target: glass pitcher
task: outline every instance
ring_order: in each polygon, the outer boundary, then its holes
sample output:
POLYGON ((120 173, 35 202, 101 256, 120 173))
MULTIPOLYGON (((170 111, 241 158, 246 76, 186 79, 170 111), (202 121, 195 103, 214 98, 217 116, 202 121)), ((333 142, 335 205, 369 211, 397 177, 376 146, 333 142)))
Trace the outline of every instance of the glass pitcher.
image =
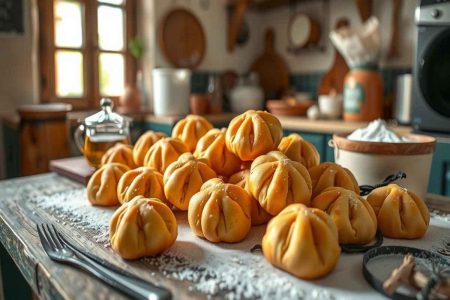
POLYGON ((100 102, 102 110, 80 121, 79 127, 75 130, 74 134, 75 142, 79 149, 83 154, 88 163, 95 168, 99 168, 101 164, 101 158, 106 151, 117 143, 122 143, 129 144, 130 126, 130 119, 122 116, 112 111, 112 101, 108 98, 103 98, 100 102))

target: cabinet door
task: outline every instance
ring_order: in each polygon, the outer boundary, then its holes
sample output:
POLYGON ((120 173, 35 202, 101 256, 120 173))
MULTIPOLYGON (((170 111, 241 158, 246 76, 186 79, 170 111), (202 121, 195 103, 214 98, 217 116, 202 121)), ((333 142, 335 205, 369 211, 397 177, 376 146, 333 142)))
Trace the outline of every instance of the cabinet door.
POLYGON ((438 194, 446 195, 450 195, 450 142, 438 141, 433 157, 430 175, 429 181, 428 192, 438 194))
POLYGON ((20 134, 18 129, 9 126, 3 123, 3 137, 5 156, 6 174, 6 178, 20 177, 20 144, 19 142, 20 138, 20 134))
POLYGON ((144 126, 143 126, 145 130, 150 130, 160 132, 166 133, 165 134, 170 137, 174 126, 173 124, 169 124, 152 122, 146 122, 144 126))
POLYGON ((327 157, 326 152, 326 146, 328 147, 326 144, 326 136, 323 134, 310 133, 287 130, 284 130, 284 136, 286 136, 292 133, 296 133, 300 135, 306 140, 311 143, 315 146, 319 153, 321 158, 321 162, 325 162, 327 157))
POLYGON ((329 141, 333 138, 332 137, 331 135, 325 135, 325 161, 329 162, 333 162, 335 161, 334 156, 334 148, 329 145, 329 141))
POLYGON ((444 187, 444 195, 449 196, 450 196, 450 163, 446 163, 446 169, 444 187))

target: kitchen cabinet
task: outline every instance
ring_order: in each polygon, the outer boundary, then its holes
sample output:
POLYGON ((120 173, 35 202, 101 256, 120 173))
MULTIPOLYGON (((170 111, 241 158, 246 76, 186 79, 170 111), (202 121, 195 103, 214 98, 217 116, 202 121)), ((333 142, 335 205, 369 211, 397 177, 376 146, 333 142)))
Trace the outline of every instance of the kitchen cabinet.
POLYGON ((329 161, 334 163, 334 149, 328 145, 329 140, 333 137, 330 134, 312 133, 301 131, 287 130, 283 130, 284 137, 292 133, 296 133, 302 136, 306 140, 314 145, 320 154, 321 162, 329 161))
POLYGON ((436 148, 433 157, 432 165, 430 175, 429 186, 428 191, 432 193, 440 194, 445 195, 450 195, 450 138, 439 138, 438 136, 436 148))
POLYGON ((20 176, 20 141, 19 128, 13 125, 12 123, 4 121, 2 125, 4 142, 3 140, 5 159, 5 167, 6 177, 11 178, 20 176))
POLYGON ((445 180, 445 190, 444 194, 446 195, 450 195, 450 163, 446 163, 446 167, 445 180))
MULTIPOLYGON (((438 142, 434 153, 429 183, 429 192, 432 193, 450 196, 450 138, 438 138, 438 142)), ((288 135, 291 133, 297 133, 316 147, 321 157, 321 162, 329 161, 334 162, 334 149, 327 144, 332 137, 329 132, 340 129, 334 123, 327 131, 323 128, 319 121, 315 122, 317 128, 311 126, 315 124, 289 124, 288 120, 281 119, 283 125, 290 128, 283 131, 284 135, 288 135), (315 130, 321 130, 325 132, 316 131, 311 133, 303 128, 312 128, 315 130), (297 126, 299 130, 293 129, 297 126)), ((3 121, 4 138, 6 165, 6 174, 8 178, 16 177, 20 176, 20 152, 19 129, 18 125, 11 122, 7 122, 3 121)), ((178 119, 168 119, 162 118, 150 117, 135 121, 131 127, 131 138, 133 143, 140 135, 147 130, 161 131, 170 136, 172 130, 178 119)), ((232 116, 222 117, 209 117, 212 124, 217 128, 226 127, 232 116)), ((80 154, 76 150, 71 152, 72 157, 80 154)), ((75 122, 71 126, 71 132, 77 126, 75 122)), ((353 131, 349 128, 340 128, 345 131, 353 131)), ((342 122, 341 126, 348 127, 349 125, 342 122)), ((71 149, 76 149, 75 144, 71 145, 71 149)), ((361 126, 359 124, 351 126, 361 126)))

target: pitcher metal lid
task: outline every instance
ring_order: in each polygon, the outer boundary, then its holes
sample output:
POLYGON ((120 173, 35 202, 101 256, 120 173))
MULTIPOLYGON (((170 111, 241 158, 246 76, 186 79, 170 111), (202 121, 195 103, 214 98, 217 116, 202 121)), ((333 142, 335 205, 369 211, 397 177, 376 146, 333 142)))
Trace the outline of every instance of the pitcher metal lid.
POLYGON ((130 123, 131 119, 127 117, 121 115, 112 111, 113 103, 110 98, 101 98, 100 103, 102 110, 92 115, 87 117, 83 120, 80 121, 87 126, 93 126, 101 124, 118 125, 126 126, 130 123))

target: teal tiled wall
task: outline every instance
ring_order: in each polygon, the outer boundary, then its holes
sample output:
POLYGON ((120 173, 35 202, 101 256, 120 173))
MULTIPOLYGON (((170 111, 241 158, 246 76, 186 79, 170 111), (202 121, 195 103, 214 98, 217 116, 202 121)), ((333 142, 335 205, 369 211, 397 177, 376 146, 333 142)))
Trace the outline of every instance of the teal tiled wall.
MULTIPOLYGON (((292 74, 290 77, 290 84, 294 87, 296 91, 309 92, 315 99, 317 96, 317 92, 319 83, 325 72, 314 72, 312 73, 292 74)), ((383 79, 384 85, 384 92, 385 96, 394 94, 395 84, 397 76, 407 73, 411 73, 411 68, 385 68, 380 70, 383 79)))
MULTIPOLYGON (((315 99, 317 96, 317 91, 319 83, 325 72, 312 72, 310 73, 298 73, 290 75, 290 84, 296 91, 309 92, 315 99)), ((396 77, 399 75, 407 73, 411 73, 411 68, 385 68, 380 71, 384 81, 384 95, 390 95, 394 92, 396 77)), ((203 71, 195 71, 192 76, 191 83, 191 91, 194 93, 205 93, 207 90, 209 76, 213 72, 203 71)))

